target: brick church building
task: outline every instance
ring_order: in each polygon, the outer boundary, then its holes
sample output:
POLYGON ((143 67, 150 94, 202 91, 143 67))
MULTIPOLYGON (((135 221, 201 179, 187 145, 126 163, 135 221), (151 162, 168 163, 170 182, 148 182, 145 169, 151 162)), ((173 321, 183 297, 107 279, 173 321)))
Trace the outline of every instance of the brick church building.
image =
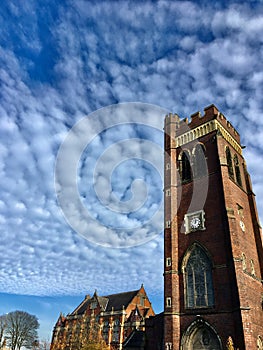
POLYGON ((54 329, 51 350, 76 350, 71 342, 73 332, 79 332, 87 326, 87 320, 95 320, 100 333, 108 345, 109 349, 148 350, 263 350, 263 291, 262 287, 263 265, 262 235, 255 202, 255 197, 242 153, 243 147, 240 142, 240 136, 231 124, 215 106, 211 105, 205 109, 204 114, 196 113, 191 116, 191 120, 185 119, 181 120, 178 115, 170 114, 165 117, 164 138, 165 155, 164 164, 164 312, 155 316, 143 287, 137 291, 122 293, 100 298, 96 293, 91 297, 86 298, 74 312, 66 317, 60 316, 54 329), (82 320, 78 326, 78 319, 82 320))
POLYGON ((51 346, 50 350, 78 350, 88 341, 100 342, 108 346, 111 350, 131 349, 132 344, 138 346, 144 346, 145 338, 144 334, 145 330, 145 321, 150 317, 155 315, 144 288, 142 284, 140 289, 133 291, 103 296, 99 296, 96 290, 92 297, 87 295, 78 307, 71 313, 66 316, 60 315, 54 328, 51 346))

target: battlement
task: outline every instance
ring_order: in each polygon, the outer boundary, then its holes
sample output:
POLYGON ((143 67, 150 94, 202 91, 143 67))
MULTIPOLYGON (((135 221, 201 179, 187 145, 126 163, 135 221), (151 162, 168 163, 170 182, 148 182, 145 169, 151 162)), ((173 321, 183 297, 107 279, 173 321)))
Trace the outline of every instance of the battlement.
POLYGON ((212 104, 204 109, 204 116, 198 111, 191 115, 189 119, 188 118, 180 119, 177 114, 170 114, 166 116, 165 121, 165 125, 170 124, 176 123, 175 134, 176 137, 180 136, 189 131, 197 128, 214 120, 217 120, 230 135, 240 144, 240 135, 230 122, 226 118, 218 109, 214 104, 212 104))
POLYGON ((237 140, 236 141, 240 143, 240 136, 238 132, 237 131, 221 112, 219 112, 218 108, 213 104, 211 104, 211 105, 205 108, 204 109, 204 113, 203 117, 199 111, 191 115, 191 122, 187 125, 192 129, 214 119, 218 120, 222 125, 231 135, 233 137, 237 140))

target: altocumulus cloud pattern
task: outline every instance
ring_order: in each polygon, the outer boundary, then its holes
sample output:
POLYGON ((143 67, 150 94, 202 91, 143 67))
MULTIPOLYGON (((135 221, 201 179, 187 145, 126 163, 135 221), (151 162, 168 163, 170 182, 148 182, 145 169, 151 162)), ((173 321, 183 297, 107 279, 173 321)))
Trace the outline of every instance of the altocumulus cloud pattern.
MULTIPOLYGON (((130 124, 112 128, 105 122, 97 136, 84 148, 76 169, 65 166, 61 181, 72 180, 71 172, 76 170, 76 183, 80 204, 96 224, 101 223, 97 237, 91 235, 96 232, 89 227, 79 235, 67 223, 59 208, 54 187, 54 176, 58 151, 72 128, 85 117, 110 105, 138 101, 177 113, 183 118, 213 103, 228 117, 242 136, 243 142, 247 147, 244 151, 257 196, 259 213, 263 213, 263 192, 261 182, 263 170, 262 101, 263 74, 262 55, 263 5, 261 1, 183 1, 135 2, 51 1, 10 1, 1 4, 0 17, 0 169, 1 173, 0 196, 0 290, 4 292, 42 295, 83 294, 98 287, 102 294, 138 288, 138 283, 144 282, 149 295, 162 294, 162 235, 155 235, 153 228, 158 230, 162 219, 153 215, 160 212, 162 198, 158 188, 162 179, 149 145, 162 146, 163 113, 154 127, 157 133, 152 133, 152 118, 146 116, 140 121, 141 127, 130 124), (135 148, 149 156, 146 160, 127 151, 135 148), (147 241, 147 234, 150 241, 136 246, 137 238, 142 242, 147 241), (105 179, 105 170, 113 172, 105 179), (145 227, 145 231, 139 233, 139 227, 145 227), (138 232, 136 240, 132 230, 138 232)), ((72 154, 68 153, 69 164, 76 154, 73 147, 72 154)), ((95 128, 86 135, 96 132, 96 117, 91 124, 95 128)))
POLYGON ((163 139, 163 131, 158 128, 161 120, 167 111, 157 106, 139 103, 128 103, 104 107, 78 122, 69 132, 59 151, 56 166, 56 189, 59 203, 67 220, 73 229, 91 242, 110 247, 128 247, 137 245, 147 242, 163 231, 163 147, 160 143, 163 139))

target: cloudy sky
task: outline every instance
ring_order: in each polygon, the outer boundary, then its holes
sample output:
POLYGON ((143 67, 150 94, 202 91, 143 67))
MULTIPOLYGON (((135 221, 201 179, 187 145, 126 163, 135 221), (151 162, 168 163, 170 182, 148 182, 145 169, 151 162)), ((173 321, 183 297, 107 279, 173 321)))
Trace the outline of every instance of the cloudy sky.
POLYGON ((97 289, 100 295, 136 289, 143 283, 156 311, 162 311, 163 280, 162 275, 163 252, 162 219, 162 131, 164 115, 168 110, 184 118, 214 103, 240 132, 245 155, 257 198, 259 213, 263 217, 263 188, 260 182, 263 171, 263 116, 263 35, 263 1, 146 1, 96 2, 90 1, 9 0, 0 5, 0 82, 0 169, 1 173, 0 194, 0 314, 19 309, 36 314, 41 322, 41 337, 48 338, 60 311, 67 313, 73 310, 85 295, 97 289))

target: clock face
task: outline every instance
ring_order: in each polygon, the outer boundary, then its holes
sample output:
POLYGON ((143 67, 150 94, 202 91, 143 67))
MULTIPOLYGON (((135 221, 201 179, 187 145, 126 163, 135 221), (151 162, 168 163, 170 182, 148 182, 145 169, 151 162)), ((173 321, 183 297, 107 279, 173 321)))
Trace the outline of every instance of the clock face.
POLYGON ((190 222, 190 227, 193 229, 198 229, 196 228, 200 227, 201 221, 199 217, 193 217, 190 222))
POLYGON ((187 214, 185 214, 184 219, 185 235, 186 234, 197 231, 203 231, 206 229, 204 224, 205 222, 205 214, 204 210, 200 210, 187 214))

